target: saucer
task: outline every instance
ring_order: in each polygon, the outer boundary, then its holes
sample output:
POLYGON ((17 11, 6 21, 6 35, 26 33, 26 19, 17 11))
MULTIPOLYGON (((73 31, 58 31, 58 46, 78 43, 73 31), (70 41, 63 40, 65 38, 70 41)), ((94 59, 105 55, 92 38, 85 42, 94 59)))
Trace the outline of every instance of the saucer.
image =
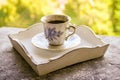
POLYGON ((63 45, 57 46, 53 46, 49 45, 49 44, 46 38, 45 37, 44 33, 42 32, 38 34, 33 37, 31 41, 33 45, 41 49, 50 50, 63 50, 72 48, 80 44, 81 39, 80 38, 77 34, 74 34, 71 36, 66 40, 65 40, 63 45))

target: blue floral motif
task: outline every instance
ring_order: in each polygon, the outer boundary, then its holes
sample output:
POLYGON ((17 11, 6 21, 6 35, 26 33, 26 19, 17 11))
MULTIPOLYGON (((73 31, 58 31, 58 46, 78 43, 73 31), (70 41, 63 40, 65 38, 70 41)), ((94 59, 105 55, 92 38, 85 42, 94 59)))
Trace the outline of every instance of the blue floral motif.
POLYGON ((56 31, 56 29, 54 28, 49 28, 46 30, 45 31, 46 35, 45 33, 47 39, 51 41, 55 39, 57 39, 57 37, 59 37, 64 33, 60 31, 56 31))

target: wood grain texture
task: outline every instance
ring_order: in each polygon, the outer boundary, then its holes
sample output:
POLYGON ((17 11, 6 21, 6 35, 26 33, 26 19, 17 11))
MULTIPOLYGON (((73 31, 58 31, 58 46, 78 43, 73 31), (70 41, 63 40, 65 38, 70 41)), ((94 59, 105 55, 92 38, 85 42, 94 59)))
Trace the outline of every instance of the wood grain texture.
POLYGON ((103 57, 80 63, 64 68, 50 73, 46 75, 42 76, 38 76, 32 69, 28 64, 22 57, 12 46, 12 45, 9 40, 7 36, 8 34, 15 33, 23 29, 17 28, 7 28, 3 27, 5 28, 0 28, 0 80, 22 80, 20 79, 27 80, 120 80, 120 37, 116 37, 100 36, 101 39, 107 43, 111 44, 110 45, 106 53, 103 57))

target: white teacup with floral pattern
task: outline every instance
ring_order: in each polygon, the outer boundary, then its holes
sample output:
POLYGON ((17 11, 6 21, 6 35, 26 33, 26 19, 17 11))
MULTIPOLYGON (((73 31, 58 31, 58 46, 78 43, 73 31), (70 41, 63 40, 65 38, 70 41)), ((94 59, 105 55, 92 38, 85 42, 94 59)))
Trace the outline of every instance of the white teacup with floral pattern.
POLYGON ((68 16, 64 15, 46 15, 48 16, 44 16, 41 18, 41 22, 43 23, 44 28, 44 32, 45 36, 48 41, 49 44, 52 45, 57 45, 58 46, 64 44, 64 41, 68 39, 67 38, 75 33, 75 29, 77 29, 75 27, 70 25, 70 20, 72 19, 68 16), (69 29, 72 28, 73 30, 73 32, 69 33, 69 29))

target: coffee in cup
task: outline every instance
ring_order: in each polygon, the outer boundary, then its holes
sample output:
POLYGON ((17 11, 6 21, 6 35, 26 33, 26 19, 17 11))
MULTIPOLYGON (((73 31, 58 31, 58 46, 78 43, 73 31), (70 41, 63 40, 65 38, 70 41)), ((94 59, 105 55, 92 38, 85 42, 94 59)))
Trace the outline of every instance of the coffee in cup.
POLYGON ((60 15, 56 14, 57 15, 50 15, 44 16, 41 18, 41 22, 43 23, 44 28, 44 32, 45 36, 48 41, 48 42, 50 45, 54 45, 58 46, 64 44, 64 41, 68 39, 67 38, 71 36, 75 33, 75 28, 76 30, 75 26, 70 25, 70 20, 72 19, 68 16, 64 15, 60 15), (68 31, 72 28, 73 30, 73 32, 68 31))

